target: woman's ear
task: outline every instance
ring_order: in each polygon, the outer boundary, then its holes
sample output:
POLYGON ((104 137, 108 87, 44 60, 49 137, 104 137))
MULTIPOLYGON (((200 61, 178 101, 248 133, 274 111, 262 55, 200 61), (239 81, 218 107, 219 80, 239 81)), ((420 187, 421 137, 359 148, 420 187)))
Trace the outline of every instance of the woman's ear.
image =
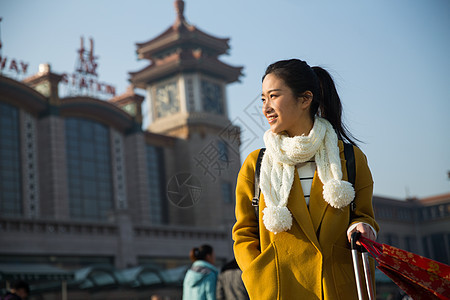
POLYGON ((311 91, 307 90, 299 97, 299 100, 303 108, 307 108, 311 105, 313 98, 313 93, 311 91))

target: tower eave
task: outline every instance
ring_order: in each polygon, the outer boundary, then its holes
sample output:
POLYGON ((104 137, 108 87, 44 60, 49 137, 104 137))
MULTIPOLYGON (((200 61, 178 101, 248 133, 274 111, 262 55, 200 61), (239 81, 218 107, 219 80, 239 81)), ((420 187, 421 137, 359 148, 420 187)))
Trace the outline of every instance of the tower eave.
POLYGON ((151 60, 154 56, 168 49, 176 47, 181 47, 184 45, 196 46, 200 48, 205 48, 211 51, 216 56, 226 53, 230 47, 229 46, 229 38, 218 38, 208 34, 198 29, 194 26, 189 26, 183 25, 183 27, 174 28, 174 26, 169 27, 167 30, 157 37, 149 41, 142 43, 136 43, 138 56, 142 59, 147 59, 151 60))
POLYGON ((178 60, 170 62, 166 64, 159 65, 153 64, 137 72, 129 72, 131 77, 130 80, 136 87, 144 88, 149 84, 177 73, 188 72, 199 72, 207 74, 214 77, 223 79, 227 83, 239 81, 242 75, 243 66, 236 67, 226 64, 216 59, 203 58, 199 60, 178 60))

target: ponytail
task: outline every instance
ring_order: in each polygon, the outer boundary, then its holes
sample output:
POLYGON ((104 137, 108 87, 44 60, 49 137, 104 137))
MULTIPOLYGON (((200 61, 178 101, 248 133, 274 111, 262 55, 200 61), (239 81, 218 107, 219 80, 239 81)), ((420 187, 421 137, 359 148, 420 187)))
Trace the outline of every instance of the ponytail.
POLYGON ((336 131, 338 138, 355 145, 358 140, 351 134, 342 122, 342 104, 331 76, 327 71, 320 67, 315 67, 311 68, 306 62, 296 59, 289 59, 276 62, 268 66, 262 79, 264 80, 265 76, 271 73, 282 79, 285 83, 292 91, 296 97, 302 97, 307 90, 313 93, 313 99, 310 108, 310 114, 312 121, 318 115, 328 120, 336 131))
POLYGON ((191 250, 189 254, 191 261, 196 262, 194 261, 201 260, 205 260, 207 255, 211 255, 213 252, 213 248, 209 245, 205 245, 207 244, 203 245, 198 248, 196 247, 192 249, 191 250))
POLYGON ((342 121, 342 110, 343 112, 341 101, 332 78, 328 72, 320 67, 316 66, 312 68, 317 77, 319 85, 318 90, 319 90, 318 95, 314 95, 312 104, 311 105, 311 116, 313 119, 316 114, 328 120, 336 131, 339 139, 344 140, 356 146, 355 140, 358 141, 348 130, 342 121))

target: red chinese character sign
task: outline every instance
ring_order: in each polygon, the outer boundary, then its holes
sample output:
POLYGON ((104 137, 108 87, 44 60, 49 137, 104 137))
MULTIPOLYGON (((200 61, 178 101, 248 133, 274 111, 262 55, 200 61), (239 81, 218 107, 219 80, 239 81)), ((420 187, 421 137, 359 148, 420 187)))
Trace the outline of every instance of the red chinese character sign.
POLYGON ((78 65, 76 69, 76 72, 86 75, 91 75, 97 77, 96 69, 98 65, 96 61, 99 57, 94 55, 94 43, 92 38, 89 39, 90 43, 90 49, 88 52, 84 47, 84 39, 85 38, 81 37, 81 45, 79 50, 78 51, 79 57, 78 61, 78 65))
MULTIPOLYGON (((89 49, 86 48, 84 44, 84 38, 81 36, 81 43, 80 47, 77 51, 78 54, 74 73, 63 73, 61 83, 62 83, 62 87, 61 91, 64 96, 71 96, 86 95, 98 98, 110 98, 116 96, 116 89, 113 85, 98 81, 98 74, 97 70, 98 66, 98 57, 94 53, 94 42, 92 38, 89 39, 89 49)), ((23 79, 27 74, 29 67, 29 63, 23 61, 16 58, 13 58, 3 55, 2 50, 3 45, 1 39, 1 31, 0 33, 0 75, 7 76, 19 80, 23 79)), ((2 18, 0 18, 0 23, 1 25, 2 18)))
POLYGON ((85 48, 84 39, 85 38, 81 37, 80 49, 77 50, 78 55, 76 63, 75 72, 71 74, 67 73, 62 74, 63 77, 61 82, 67 86, 66 93, 71 96, 78 95, 86 95, 95 97, 99 97, 103 96, 112 97, 116 95, 116 90, 114 86, 100 81, 98 79, 98 75, 97 71, 98 65, 98 57, 94 53, 94 42, 92 38, 89 39, 89 49, 85 48))

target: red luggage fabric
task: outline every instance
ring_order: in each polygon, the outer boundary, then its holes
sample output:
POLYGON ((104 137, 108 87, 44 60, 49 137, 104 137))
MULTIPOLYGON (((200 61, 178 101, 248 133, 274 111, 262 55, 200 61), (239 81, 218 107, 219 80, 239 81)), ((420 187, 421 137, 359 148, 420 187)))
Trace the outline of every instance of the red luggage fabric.
POLYGON ((378 243, 360 236, 359 241, 376 260, 380 264, 376 267, 389 277, 404 291, 415 300, 426 300, 435 299, 450 300, 450 266, 424 257, 389 245, 378 243))

